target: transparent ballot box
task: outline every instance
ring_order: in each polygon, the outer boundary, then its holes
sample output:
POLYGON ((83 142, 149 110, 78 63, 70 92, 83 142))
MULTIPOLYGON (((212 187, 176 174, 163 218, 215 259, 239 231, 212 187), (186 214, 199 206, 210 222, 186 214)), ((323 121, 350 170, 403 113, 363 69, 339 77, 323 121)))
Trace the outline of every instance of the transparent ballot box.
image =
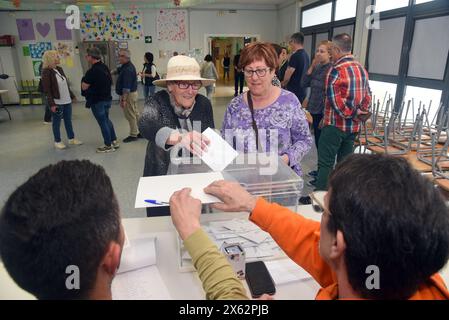
MULTIPOLYGON (((277 203, 283 206, 291 207, 292 210, 297 211, 297 206, 303 187, 303 180, 289 166, 284 163, 278 155, 259 153, 252 153, 248 154, 240 154, 222 172, 225 180, 231 180, 239 182, 248 192, 254 195, 263 197, 268 201, 277 203)), ((173 158, 167 174, 180 174, 201 173, 213 171, 209 167, 198 158, 194 157, 173 158)))
MULTIPOLYGON (((230 164, 222 172, 225 180, 237 181, 251 194, 264 197, 267 201, 274 202, 287 207, 296 212, 299 199, 303 186, 303 180, 287 165, 281 159, 278 155, 268 155, 260 154, 241 154, 230 164)), ((222 220, 218 219, 214 220, 213 215, 205 215, 202 220, 202 225, 204 229, 219 248, 227 244, 238 244, 244 249, 246 261, 267 260, 272 260, 286 257, 284 253, 270 236, 246 218, 222 220)), ((202 173, 213 171, 198 158, 176 158, 170 165, 168 174, 181 174, 202 173)), ((179 266, 181 271, 194 271, 191 259, 184 247, 182 241, 178 238, 179 266)), ((207 206, 203 206, 203 211, 208 212, 207 206)))

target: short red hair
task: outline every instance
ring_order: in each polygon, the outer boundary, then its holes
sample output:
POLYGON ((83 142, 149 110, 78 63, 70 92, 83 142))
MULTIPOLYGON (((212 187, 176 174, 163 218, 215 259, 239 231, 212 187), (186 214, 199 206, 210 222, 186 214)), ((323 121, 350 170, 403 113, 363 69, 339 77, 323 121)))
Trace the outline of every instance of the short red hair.
POLYGON ((260 61, 264 60, 266 64, 270 69, 275 70, 278 68, 278 56, 272 44, 265 42, 255 42, 248 45, 242 50, 241 55, 239 61, 239 68, 244 69, 248 65, 255 61, 260 61))

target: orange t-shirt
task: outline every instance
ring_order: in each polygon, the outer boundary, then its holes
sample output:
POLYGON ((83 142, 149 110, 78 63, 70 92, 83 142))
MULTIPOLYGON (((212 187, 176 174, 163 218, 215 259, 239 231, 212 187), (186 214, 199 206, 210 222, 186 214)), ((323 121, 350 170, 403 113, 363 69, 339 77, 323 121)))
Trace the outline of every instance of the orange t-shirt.
MULTIPOLYGON (((277 204, 267 202, 264 198, 259 198, 249 219, 256 224, 263 230, 270 233, 273 238, 290 258, 307 271, 319 284, 322 288, 317 293, 316 299, 338 299, 338 287, 336 275, 319 254, 320 223, 306 218, 288 209, 277 204)), ((420 286, 418 290, 410 299, 415 300, 449 299, 449 293, 442 278, 439 274, 434 274, 426 283, 420 286)))

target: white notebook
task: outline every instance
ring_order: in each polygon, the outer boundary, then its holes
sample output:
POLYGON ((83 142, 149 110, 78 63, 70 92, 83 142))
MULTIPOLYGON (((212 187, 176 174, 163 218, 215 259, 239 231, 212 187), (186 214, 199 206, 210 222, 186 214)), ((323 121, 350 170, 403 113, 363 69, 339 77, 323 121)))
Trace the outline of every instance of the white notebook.
POLYGON ((116 276, 113 281, 111 287, 113 300, 161 300, 172 299, 166 286, 159 272, 156 262, 156 238, 149 235, 140 235, 138 238, 130 239, 127 244, 123 249, 120 266, 116 276))

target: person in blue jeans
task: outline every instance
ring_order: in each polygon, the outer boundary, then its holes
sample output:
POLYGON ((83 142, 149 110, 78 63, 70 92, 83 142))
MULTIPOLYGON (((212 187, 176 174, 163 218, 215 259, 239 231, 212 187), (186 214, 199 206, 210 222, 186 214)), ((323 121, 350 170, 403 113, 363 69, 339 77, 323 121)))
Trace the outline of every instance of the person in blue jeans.
POLYGON ((101 51, 95 47, 87 49, 86 59, 91 66, 91 67, 86 73, 82 80, 81 87, 83 96, 86 96, 86 107, 91 108, 93 114, 99 124, 104 141, 104 145, 97 148, 96 151, 99 153, 107 153, 116 151, 119 146, 113 124, 109 117, 109 111, 111 107, 111 103, 112 99, 111 92, 112 79, 110 71, 106 65, 101 60, 101 51))
POLYGON ((82 141, 76 140, 72 125, 72 99, 75 97, 69 87, 67 79, 62 68, 58 66, 60 62, 59 56, 57 50, 48 50, 43 54, 42 84, 43 90, 51 110, 53 114, 52 119, 52 123, 55 145, 56 149, 65 149, 66 145, 61 141, 60 128, 61 119, 63 118, 69 144, 74 145, 81 145, 82 141))
POLYGON ((150 95, 154 95, 155 91, 155 86, 153 83, 154 80, 158 80, 159 78, 156 67, 153 62, 154 58, 153 54, 150 52, 146 52, 144 56, 144 61, 145 61, 143 69, 139 74, 141 76, 142 82, 144 86, 144 99, 146 100, 150 95))

